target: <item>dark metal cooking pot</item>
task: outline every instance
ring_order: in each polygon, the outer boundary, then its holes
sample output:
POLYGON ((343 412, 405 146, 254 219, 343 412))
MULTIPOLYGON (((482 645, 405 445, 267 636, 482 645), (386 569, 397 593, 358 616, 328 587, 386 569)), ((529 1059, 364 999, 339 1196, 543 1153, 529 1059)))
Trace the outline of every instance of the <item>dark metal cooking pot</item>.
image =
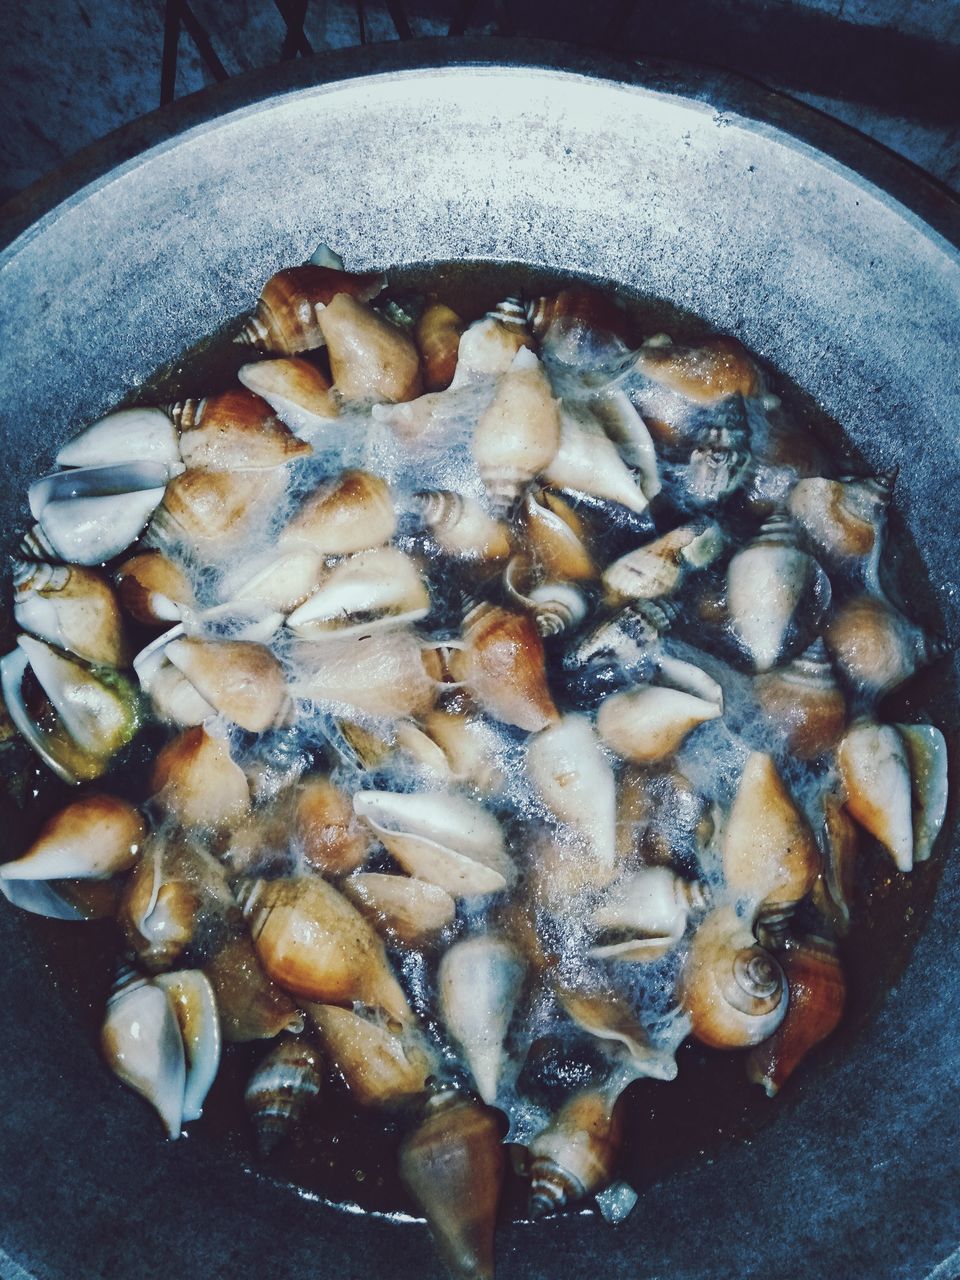
MULTIPOLYGON (((442 42, 351 52, 299 63, 224 86, 116 135, 9 212, 8 233, 32 223, 0 258, 0 376, 4 451, 0 533, 7 549, 25 518, 24 492, 65 438, 202 335, 251 305, 271 270, 304 259, 322 235, 358 267, 459 257, 510 259, 597 274, 672 300, 739 336, 810 391, 877 468, 900 462, 900 510, 929 570, 932 606, 959 635, 955 502, 960 488, 960 210, 955 202, 903 162, 822 117, 739 80, 656 66, 619 65, 547 45, 442 42)), ((929 922, 899 982, 847 1049, 804 1074, 757 1139, 673 1172, 646 1190, 629 1223, 615 1231, 580 1215, 501 1230, 501 1276, 697 1280, 761 1276, 939 1280, 960 1275, 960 1111, 957 1101, 960 982, 960 861, 948 861, 929 922)), ((248 1174, 240 1161, 198 1137, 166 1145, 149 1110, 108 1076, 42 967, 42 952, 14 910, 0 910, 3 1067, 0 1078, 0 1274, 41 1278, 298 1277, 435 1276, 439 1269, 423 1227, 345 1213, 248 1174)), ((913 698, 952 733, 957 721, 955 674, 942 665, 913 698)))

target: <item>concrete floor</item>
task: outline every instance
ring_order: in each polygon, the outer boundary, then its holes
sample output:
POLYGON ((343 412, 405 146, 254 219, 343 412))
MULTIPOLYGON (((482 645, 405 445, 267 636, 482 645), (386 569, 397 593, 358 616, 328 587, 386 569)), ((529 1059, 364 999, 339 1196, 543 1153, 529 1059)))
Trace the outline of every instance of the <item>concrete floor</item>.
MULTIPOLYGON (((413 36, 445 35, 452 14, 469 8, 466 30, 472 34, 497 31, 496 14, 518 33, 593 43, 614 29, 616 49, 731 67, 784 90, 872 135, 960 192, 960 3, 956 0, 737 0, 673 0, 667 5, 641 0, 632 6, 620 0, 504 0, 500 5, 479 0, 471 6, 427 0, 400 0, 413 36)), ((93 140, 159 105, 165 0, 33 0, 24 6, 1 0, 5 33, 0 52, 0 199, 21 190, 93 140)), ((227 75, 270 63, 280 57, 285 31, 277 0, 189 0, 227 75)), ((314 50, 398 38, 386 0, 309 0, 304 30, 314 50)), ((176 97, 201 88, 214 78, 189 33, 181 30, 175 86, 176 97)))

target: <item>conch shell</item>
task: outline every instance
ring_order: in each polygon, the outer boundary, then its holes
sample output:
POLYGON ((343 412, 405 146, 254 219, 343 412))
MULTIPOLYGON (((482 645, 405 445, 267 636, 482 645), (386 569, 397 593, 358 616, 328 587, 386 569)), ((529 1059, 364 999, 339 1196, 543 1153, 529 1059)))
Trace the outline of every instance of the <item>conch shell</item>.
POLYGON ((837 749, 837 762, 850 814, 887 849, 900 871, 909 873, 915 862, 928 859, 945 817, 947 797, 947 753, 942 733, 931 725, 880 725, 866 719, 853 724, 837 749))
POLYGON ((128 654, 122 620, 116 597, 106 580, 93 570, 74 565, 55 565, 17 560, 13 567, 15 621, 24 630, 93 664, 116 667, 127 666, 128 654))
POLYGON ((724 873, 728 887, 736 896, 748 899, 767 922, 788 913, 811 892, 820 865, 820 856, 811 828, 786 789, 771 757, 765 753, 753 752, 745 763, 738 790, 724 827, 722 839, 724 873))
POLYGON ((302 641, 293 649, 292 658, 299 673, 290 688, 295 697, 347 705, 357 711, 371 716, 398 717, 423 714, 431 709, 436 698, 439 667, 432 662, 433 656, 409 630, 399 628, 377 636, 376 644, 358 644, 353 640, 327 640, 317 643, 302 641))
POLYGON ((326 1053, 344 1078, 351 1093, 360 1105, 371 1107, 390 1107, 406 1103, 424 1093, 438 1068, 436 1056, 426 1039, 413 1027, 401 1027, 388 1023, 379 1014, 369 1011, 358 1012, 327 1004, 309 1003, 308 1013, 318 1030, 326 1053))
POLYGON ((433 710, 422 718, 422 728, 403 721, 397 727, 398 744, 413 754, 420 764, 443 781, 469 783, 485 794, 492 794, 502 789, 504 778, 502 763, 505 749, 500 731, 482 716, 449 710, 433 710))
POLYGON ((537 357, 525 348, 517 353, 507 371, 501 376, 493 401, 477 422, 472 443, 473 456, 495 512, 499 514, 508 510, 520 495, 525 486, 549 465, 560 445, 560 415, 549 381, 537 357))
POLYGON ((448 306, 434 302, 426 308, 415 326, 414 335, 420 354, 425 390, 429 392, 438 392, 449 388, 456 371, 463 325, 458 315, 448 306))
POLYGON ((387 934, 391 941, 413 947, 423 947, 435 940, 437 935, 455 921, 456 905, 453 897, 438 885, 405 876, 361 872, 344 878, 339 887, 352 903, 374 924, 387 934))
POLYGON ((396 528, 396 517, 388 487, 379 477, 365 471, 347 470, 309 495, 298 512, 281 532, 279 543, 284 548, 304 543, 324 555, 345 555, 382 545, 390 540, 396 528))
POLYGON ((294 818, 294 830, 305 861, 316 871, 329 876, 345 875, 362 865, 369 849, 369 839, 354 815, 350 797, 327 777, 315 776, 303 779, 297 790, 294 818))
POLYGON ((505 1165, 496 1112, 448 1091, 429 1100, 422 1123, 405 1138, 400 1151, 399 1169, 401 1179, 426 1218, 441 1257, 456 1280, 493 1280, 495 1220, 505 1165))
POLYGON ((789 988, 789 1003, 785 1019, 771 1037, 751 1050, 746 1059, 747 1078, 763 1087, 769 1097, 775 1096, 806 1054, 833 1032, 842 1017, 846 995, 846 985, 835 947, 823 938, 807 937, 798 943, 792 942, 782 954, 781 961, 789 988))
POLYGON ((283 880, 255 880, 242 895, 242 909, 249 922, 254 945, 267 974, 295 996, 326 1003, 359 1001, 379 1008, 405 1025, 412 1019, 410 1008, 387 960, 383 945, 369 924, 342 894, 317 876, 301 876, 283 880))
POLYGON ((294 545, 287 550, 273 549, 232 567, 222 578, 220 592, 221 599, 235 607, 254 602, 268 610, 278 612, 283 615, 292 613, 314 593, 324 575, 324 556, 309 545, 294 545))
POLYGON ((729 396, 738 395, 750 397, 760 394, 762 385, 759 372, 743 345, 732 337, 720 335, 710 337, 695 345, 687 346, 671 343, 645 343, 637 353, 636 368, 647 377, 699 405, 712 405, 729 396))
POLYGON ((553 814, 574 830, 585 843, 591 860, 603 869, 613 869, 616 852, 616 786, 612 767, 603 752, 588 720, 584 716, 568 715, 530 740, 527 749, 526 770, 529 777, 553 814))
POLYGON ((346 294, 339 294, 318 314, 317 324, 327 344, 335 391, 342 400, 349 401, 398 403, 415 399, 422 391, 419 356, 416 347, 410 337, 367 305, 346 294))
POLYGON ((598 941, 589 949, 591 958, 643 962, 660 957, 683 937, 690 914, 708 905, 703 887, 678 876, 668 867, 644 866, 619 881, 608 890, 590 915, 590 924, 598 930, 598 941))
POLYGON ((158 550, 148 550, 137 554, 124 561, 116 571, 117 594, 122 605, 135 620, 150 627, 166 622, 180 622, 185 609, 194 607, 193 590, 183 570, 175 562, 158 550))
POLYGON ((470 898, 498 892, 516 880, 516 870, 508 854, 500 824, 482 805, 451 793, 441 791, 406 793, 367 790, 357 793, 353 800, 356 813, 367 821, 379 839, 407 872, 439 886, 456 898, 470 898))
POLYGON ((822 641, 818 639, 805 652, 788 664, 757 676, 754 682, 758 700, 770 725, 783 735, 787 748, 791 753, 804 760, 816 758, 836 745, 843 733, 847 717, 846 702, 834 676, 832 667, 822 641))
POLYGON ((586 406, 564 402, 560 417, 559 443, 553 457, 540 468, 546 483, 555 487, 584 493, 622 505, 635 512, 642 513, 647 509, 648 500, 641 487, 598 421, 586 406))
POLYGON ((7 880, 103 879, 128 870, 137 862, 146 833, 146 825, 138 810, 120 798, 104 793, 91 793, 69 804, 45 823, 34 841, 21 857, 0 866, 0 878, 7 880))
POLYGON ((339 638, 366 634, 375 629, 413 623, 426 615, 430 608, 430 596, 418 565, 413 559, 393 546, 358 553, 337 565, 321 583, 316 591, 287 618, 287 626, 298 637, 316 640, 327 636, 339 638))
POLYGON ((439 1010, 447 1030, 460 1047, 483 1101, 492 1105, 497 1096, 504 1063, 504 1043, 523 983, 526 968, 518 951, 506 938, 485 934, 458 941, 442 956, 438 971, 439 1010))
POLYGON ((631 691, 614 694, 603 701, 597 719, 597 732, 601 740, 619 755, 637 763, 652 763, 666 758, 675 752, 687 736, 701 724, 722 716, 722 697, 712 700, 677 689, 650 685, 631 691))
POLYGON ((178 1138, 181 1129, 186 1072, 183 1040, 175 1011, 164 990, 147 979, 124 981, 110 997, 101 1034, 101 1048, 108 1065, 119 1078, 143 1097, 156 1109, 169 1138, 178 1138))
POLYGON ((225 717, 249 732, 258 733, 280 722, 289 710, 289 699, 282 669, 270 650, 259 644, 242 641, 215 642, 182 637, 169 641, 164 650, 165 658, 176 667, 208 704, 225 717))
POLYGON ((211 559, 228 554, 239 538, 272 507, 285 488, 286 476, 283 468, 275 467, 261 471, 219 472, 190 469, 177 476, 168 485, 145 538, 147 544, 161 550, 170 543, 183 542, 211 559))
POLYGON ((243 772, 231 758, 228 743, 202 726, 187 729, 164 746, 155 759, 151 780, 152 787, 166 810, 184 826, 221 827, 239 821, 250 809, 250 796, 247 780, 243 772))
POLYGON ((533 337, 527 325, 522 306, 513 304, 511 299, 506 301, 469 326, 460 338, 456 367, 451 387, 455 389, 478 378, 502 375, 509 370, 519 352, 534 345, 533 337))
POLYGON ((366 302, 380 293, 387 280, 379 273, 355 274, 334 267, 308 262, 302 266, 284 269, 272 275, 263 287, 257 307, 235 340, 267 352, 290 355, 323 346, 325 338, 317 319, 324 309, 338 294, 347 293, 366 302))
POLYGON ((825 631, 826 643, 843 673, 854 686, 878 698, 907 679, 923 666, 937 659, 947 650, 943 643, 928 636, 883 599, 865 593, 850 600, 831 619, 825 631))
POLYGON ((780 658, 797 608, 814 579, 825 584, 826 580, 813 558, 798 547, 791 526, 781 519, 772 519, 763 526, 758 537, 731 559, 727 574, 727 601, 732 628, 760 671, 770 670, 780 658))
POLYGON ((587 599, 579 586, 568 582, 551 581, 534 569, 533 562, 523 554, 511 558, 503 577, 504 588, 510 599, 533 616, 538 631, 545 637, 555 635, 578 626, 587 615, 587 599))
POLYGON ((680 527, 626 554, 607 568, 603 575, 604 586, 613 597, 622 600, 653 599, 671 594, 679 587, 686 569, 707 567, 718 556, 725 541, 717 526, 711 524, 701 529, 691 525, 680 527))
POLYGON ((533 334, 539 339, 550 360, 576 368, 585 366, 593 368, 614 356, 622 356, 627 350, 629 323, 626 313, 599 290, 583 285, 575 285, 553 294, 530 299, 525 311, 533 334))
POLYGON ((52 558, 86 566, 101 564, 125 551, 139 535, 163 497, 168 480, 183 465, 154 462, 133 462, 116 465, 58 472, 34 482, 27 491, 31 512, 38 524, 32 539, 52 558))
POLYGON ((151 838, 138 865, 126 885, 117 913, 118 921, 128 945, 141 964, 152 972, 168 969, 188 955, 192 962, 205 962, 225 941, 231 930, 239 925, 239 913, 220 864, 202 849, 183 840, 165 839, 157 834, 151 838))
POLYGON ((468 496, 448 491, 423 491, 414 495, 414 507, 435 541, 444 553, 458 558, 485 561, 494 561, 508 557, 511 551, 511 541, 508 527, 488 514, 478 501, 468 496))
POLYGON ((283 1036, 256 1068, 246 1087, 244 1099, 254 1132, 258 1149, 262 1156, 269 1155, 290 1131, 295 1128, 319 1093, 322 1085, 322 1062, 320 1053, 303 1037, 283 1036))
POLYGON ((95 779, 105 772, 113 756, 133 738, 140 726, 140 700, 132 683, 119 672, 106 668, 93 669, 33 637, 20 634, 17 649, 0 660, 0 677, 4 702, 14 724, 37 755, 63 780, 72 783, 95 779), (45 714, 42 725, 25 703, 22 682, 29 666, 52 708, 52 728, 45 714))
POLYGON ((57 467, 94 468, 130 463, 150 462, 174 467, 181 461, 177 431, 169 416, 161 408, 137 407, 113 412, 85 428, 61 448, 56 458, 57 467))
POLYGON ((733 907, 720 907, 710 913, 695 932, 680 976, 679 991, 682 1006, 691 1019, 693 1036, 710 1047, 724 1049, 740 1048, 758 1044, 773 1034, 784 1019, 788 1003, 787 982, 779 965, 772 955, 757 944, 748 925, 739 919, 733 907))
POLYGON ((231 938, 210 958, 203 969, 216 994, 224 1039, 231 1042, 247 1042, 252 1040, 271 1038, 286 1030, 297 1033, 303 1030, 305 1021, 288 994, 270 980, 264 972, 248 935, 244 933, 231 938))
POLYGON ((279 466, 311 454, 311 446, 296 438, 287 426, 276 417, 267 401, 245 388, 231 390, 199 400, 186 400, 171 407, 171 416, 180 428, 180 452, 188 468, 227 472, 257 470, 279 466))
POLYGON ((457 673, 483 708, 495 718, 530 732, 539 731, 559 718, 546 681, 544 649, 533 618, 492 605, 482 604, 472 610, 464 620, 463 630, 464 650, 456 656, 462 660, 457 673))
POLYGON ((289 357, 280 359, 259 361, 245 365, 238 371, 238 378, 244 386, 267 402, 281 421, 296 435, 303 439, 307 439, 326 428, 339 412, 329 381, 316 366, 301 358, 289 357))
POLYGON ((866 478, 836 480, 814 477, 800 479, 790 492, 787 502, 788 508, 818 551, 837 564, 853 563, 861 565, 867 580, 874 580, 882 546, 888 508, 896 475, 896 469, 884 474, 866 478))
POLYGON ((599 573, 586 543, 587 532, 582 520, 563 499, 547 491, 528 493, 522 503, 523 526, 529 551, 546 576, 558 581, 571 582, 594 579, 599 573))

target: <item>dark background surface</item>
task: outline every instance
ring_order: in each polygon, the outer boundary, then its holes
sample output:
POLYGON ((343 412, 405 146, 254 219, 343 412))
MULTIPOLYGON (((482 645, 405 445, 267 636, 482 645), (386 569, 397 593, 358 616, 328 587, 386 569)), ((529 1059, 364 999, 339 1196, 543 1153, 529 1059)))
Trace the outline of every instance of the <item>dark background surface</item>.
POLYGON ((622 55, 665 57, 735 70, 787 92, 878 139, 955 190, 960 190, 960 3, 956 0, 668 0, 349 0, 36 0, 18 4, 5 0, 0 61, 0 198, 8 197, 48 173, 81 148, 161 104, 238 73, 316 51, 366 43, 451 34, 534 36, 567 41, 622 55))

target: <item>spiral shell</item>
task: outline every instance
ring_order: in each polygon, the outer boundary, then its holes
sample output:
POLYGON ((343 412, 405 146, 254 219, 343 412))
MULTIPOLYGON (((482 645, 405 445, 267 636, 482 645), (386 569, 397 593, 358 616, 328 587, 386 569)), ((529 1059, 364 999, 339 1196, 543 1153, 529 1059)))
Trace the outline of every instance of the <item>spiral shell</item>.
POLYGON ((180 430, 180 452, 188 468, 217 472, 228 472, 267 469, 291 462, 312 452, 311 446, 300 440, 276 417, 267 401, 244 387, 199 400, 186 400, 171 406, 170 415, 180 430))
POLYGON ((145 544, 161 551, 182 541, 211 559, 229 555, 241 537, 274 506, 285 488, 286 478, 283 468, 276 467, 259 471, 218 472, 190 469, 177 476, 168 484, 145 537, 145 544))
POLYGON ((15 561, 13 565, 14 597, 14 619, 22 629, 93 664, 123 668, 129 661, 122 619, 114 592, 102 576, 93 570, 74 565, 55 566, 38 562, 15 561))
POLYGON ((116 571, 117 594, 122 605, 136 621, 152 626, 165 622, 179 622, 185 610, 194 606, 193 591, 184 572, 176 563, 158 550, 140 552, 124 561, 116 571))
POLYGON ((146 833, 146 825, 139 811, 125 801, 105 793, 89 793, 81 799, 69 804, 45 823, 36 838, 21 857, 0 866, 0 880, 103 879, 128 870, 137 862, 146 833))
POLYGON ((274 274, 264 285, 256 308, 236 337, 237 342, 282 355, 292 355, 322 346, 325 340, 318 318, 324 308, 339 294, 348 293, 359 299, 368 300, 376 296, 386 284, 386 278, 378 273, 352 274, 330 266, 311 263, 284 269, 274 274))
POLYGON ((697 404, 712 405, 732 395, 756 396, 763 390, 759 372, 743 345, 731 336, 719 335, 710 337, 695 345, 686 346, 672 343, 645 343, 637 354, 636 368, 647 377, 697 404))
POLYGON ((421 491, 414 495, 413 503, 416 511, 436 542, 445 553, 459 558, 494 561, 510 556, 511 544, 509 529, 504 523, 491 517, 475 499, 451 491, 421 491))
POLYGON ((249 787, 245 775, 231 757, 228 742, 202 726, 187 729, 164 746, 156 757, 151 777, 151 785, 163 808, 181 824, 188 827, 224 827, 236 822, 246 815, 250 807, 249 787))
POLYGON ((138 407, 113 412, 85 428, 60 449, 56 458, 56 466, 74 468, 97 468, 129 463, 151 462, 175 467, 180 461, 178 433, 168 414, 159 408, 138 407))
POLYGON ((841 1019, 846 999, 846 985, 835 947, 823 938, 807 937, 798 943, 794 942, 782 953, 781 961, 789 988, 789 1005, 783 1022, 770 1038, 753 1048, 747 1057, 746 1066, 748 1078, 763 1087, 768 1096, 775 1096, 805 1056, 835 1030, 841 1019))
POLYGON ((396 528, 396 517, 388 487, 383 480, 369 472, 348 469, 309 495, 281 533, 278 544, 284 549, 302 543, 325 555, 346 555, 382 545, 390 540, 396 528))
POLYGON ((691 1019, 693 1035, 704 1044, 714 1048, 726 1049, 746 1047, 760 1043, 774 1033, 787 1012, 788 988, 783 972, 774 957, 757 944, 749 928, 738 919, 732 907, 720 907, 710 913, 696 931, 680 976, 679 993, 682 1006, 691 1019))
POLYGON ((462 679, 484 710, 497 719, 534 733, 560 718, 547 685, 544 648, 534 621, 526 615, 514 613, 494 605, 480 604, 467 615, 463 627, 462 679))
POLYGON ((648 500, 633 474, 589 408, 575 403, 564 403, 561 411, 559 442, 553 457, 541 468, 545 482, 558 488, 572 490, 617 503, 637 513, 646 512, 648 500))
POLYGON ((873 580, 881 551, 886 519, 896 474, 894 470, 872 477, 835 480, 813 477, 799 480, 788 497, 788 508, 815 547, 831 561, 840 565, 855 563, 861 565, 864 577, 873 580))
POLYGON ((248 920, 255 949, 269 977, 294 995, 317 1002, 361 1002, 381 1009, 405 1025, 413 1019, 410 1009, 386 957, 382 942, 361 914, 342 894, 317 876, 301 876, 283 880, 256 880, 241 892, 241 905, 248 920))
POLYGON ((826 643, 844 675, 854 687, 876 697, 883 696, 924 666, 946 653, 948 646, 943 642, 927 635, 879 596, 864 594, 850 599, 831 619, 825 631, 826 643))
POLYGON ((788 750, 801 759, 814 759, 836 745, 843 733, 847 718, 846 701, 833 673, 833 669, 822 641, 818 639, 801 655, 786 665, 757 676, 754 682, 757 698, 769 724, 783 736, 788 750))
POLYGON ((526 610, 533 616, 537 629, 542 636, 549 637, 574 628, 587 616, 587 601, 583 591, 571 583, 552 581, 533 573, 531 560, 524 556, 514 556, 509 563, 503 577, 504 589, 511 600, 526 610))
POLYGON ((310 1105, 319 1094, 322 1084, 322 1061, 319 1052, 307 1041, 300 1037, 283 1036, 256 1068, 246 1087, 244 1099, 260 1154, 267 1157, 300 1122, 310 1105))
POLYGON ((502 375, 508 371, 519 352, 534 345, 532 335, 524 323, 522 315, 517 315, 509 305, 502 305, 469 326, 460 338, 456 367, 451 385, 454 390, 479 378, 502 375))
POLYGON ((413 623, 426 615, 430 608, 430 596, 417 562, 393 546, 357 553, 342 562, 329 572, 309 598, 288 616, 287 625, 294 635, 305 639, 320 640, 326 637, 341 639, 351 635, 365 635, 374 630, 413 623))
POLYGON ((755 751, 747 758, 736 795, 723 831, 723 865, 727 885, 737 896, 748 899, 766 920, 789 912, 810 893, 820 865, 820 856, 811 828, 790 795, 771 757, 755 751))
POLYGON ((638 763, 652 763, 666 758, 674 753, 689 734, 700 725, 722 715, 722 693, 718 700, 672 688, 649 685, 633 691, 614 694, 603 701, 597 720, 597 731, 601 740, 620 756, 638 763))
POLYGON ((671 594, 678 588, 686 570, 708 566, 720 554, 725 540, 716 525, 708 525, 701 529, 691 525, 676 529, 628 553, 609 566, 603 574, 603 583, 611 595, 622 600, 653 599, 671 594))
POLYGON ((574 1095, 552 1119, 546 1128, 529 1143, 530 1179, 529 1211, 534 1218, 550 1214, 601 1189, 611 1181, 622 1141, 621 1111, 607 1089, 589 1089, 574 1095))
POLYGON ((575 582, 596 578, 598 571, 587 545, 587 532, 582 520, 563 499, 547 491, 529 492, 522 502, 522 521, 529 551, 546 576, 558 581, 575 582))

